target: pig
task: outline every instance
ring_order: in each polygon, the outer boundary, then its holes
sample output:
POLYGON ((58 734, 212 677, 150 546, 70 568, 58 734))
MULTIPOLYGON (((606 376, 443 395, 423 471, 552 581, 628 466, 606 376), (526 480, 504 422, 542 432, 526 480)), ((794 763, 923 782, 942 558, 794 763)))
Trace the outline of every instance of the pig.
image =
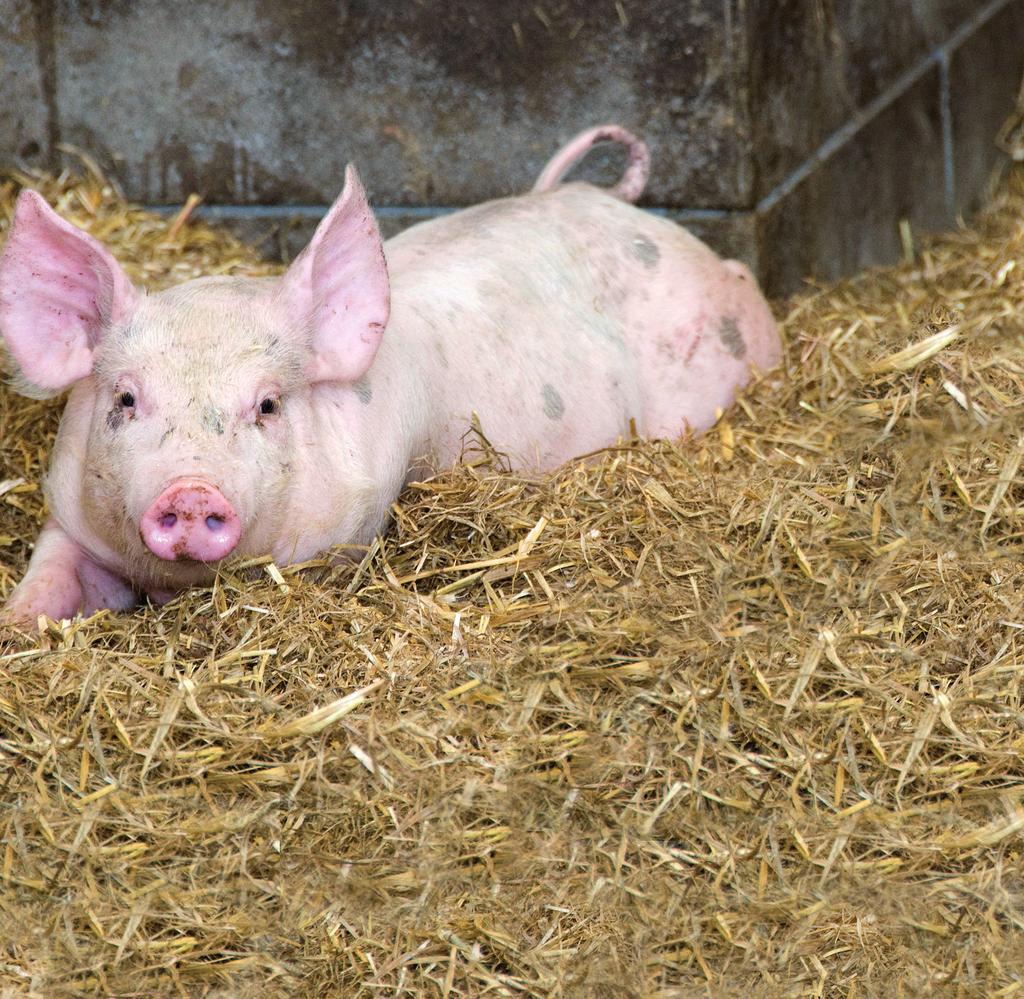
POLYGON ((648 437, 674 438, 708 429, 751 377, 780 362, 777 324, 750 271, 738 261, 724 260, 674 222, 634 207, 649 174, 646 144, 620 126, 606 125, 580 134, 550 161, 529 194, 491 201, 413 226, 384 244, 354 167, 346 167, 343 190, 304 250, 279 278, 204 277, 152 294, 134 285, 102 244, 62 219, 32 189, 22 191, 0 264, 0 326, 18 389, 40 398, 69 390, 45 485, 49 511, 28 568, 1 612, 8 625, 32 627, 42 614, 54 619, 167 601, 184 588, 210 583, 222 558, 271 556, 279 565, 303 561, 338 545, 363 546, 387 526, 390 506, 408 481, 442 471, 460 458, 474 414, 485 437, 519 468, 545 470, 617 442, 634 427, 648 437), (621 181, 611 190, 562 179, 583 155, 603 140, 624 145, 629 159, 621 181))

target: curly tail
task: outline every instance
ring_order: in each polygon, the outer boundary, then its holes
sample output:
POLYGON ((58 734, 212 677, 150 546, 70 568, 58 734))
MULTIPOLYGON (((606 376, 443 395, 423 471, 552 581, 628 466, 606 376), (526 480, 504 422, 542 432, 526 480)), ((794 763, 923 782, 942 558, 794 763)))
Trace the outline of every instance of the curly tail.
POLYGON ((627 202, 635 202, 643 192, 649 175, 650 157, 646 144, 627 130, 618 125, 608 124, 592 128, 579 134, 566 145, 547 163, 533 187, 533 192, 542 192, 550 190, 557 186, 572 167, 598 143, 608 141, 624 145, 628 149, 629 162, 621 180, 608 192, 627 202))

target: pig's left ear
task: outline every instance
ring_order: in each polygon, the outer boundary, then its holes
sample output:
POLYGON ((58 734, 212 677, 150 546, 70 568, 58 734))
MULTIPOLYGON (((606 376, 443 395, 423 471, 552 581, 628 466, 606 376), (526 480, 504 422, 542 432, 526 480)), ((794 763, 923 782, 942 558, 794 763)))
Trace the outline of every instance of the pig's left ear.
POLYGON ((0 332, 19 371, 23 388, 35 394, 58 393, 91 372, 94 349, 109 327, 127 320, 139 295, 112 255, 98 241, 61 218, 36 191, 24 189, 18 197, 13 221, 0 264, 0 332))
POLYGON ((280 293, 286 309, 312 331, 313 363, 308 373, 312 381, 356 381, 366 373, 375 358, 389 316, 390 302, 389 282, 380 234, 354 166, 347 166, 344 190, 318 227, 310 243, 294 261, 283 278, 280 293))

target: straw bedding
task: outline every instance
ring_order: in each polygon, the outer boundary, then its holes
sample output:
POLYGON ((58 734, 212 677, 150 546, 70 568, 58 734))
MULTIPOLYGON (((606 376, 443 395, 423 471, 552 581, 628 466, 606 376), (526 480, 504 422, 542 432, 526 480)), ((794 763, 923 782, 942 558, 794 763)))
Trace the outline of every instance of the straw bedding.
MULTIPOLYGON (((156 609, 47 626, 34 642, 8 646, 0 660, 0 996, 534 996, 538 997, 843 996, 1018 996, 1024 994, 1024 637, 1024 424, 1024 183, 1017 175, 975 226, 917 249, 915 260, 779 304, 787 345, 786 378, 755 388, 700 442, 630 442, 541 479, 509 474, 484 445, 469 448, 468 465, 403 493, 392 530, 356 565, 231 565, 216 584, 156 609)), ((101 177, 10 177, 0 194, 6 219, 19 183, 31 181, 67 216, 110 243, 133 277, 154 288, 201 273, 264 273, 272 268, 227 235, 190 221, 159 219, 127 206, 101 177)), ((0 593, 19 579, 43 513, 39 483, 60 406, 28 400, 0 393, 0 593)))

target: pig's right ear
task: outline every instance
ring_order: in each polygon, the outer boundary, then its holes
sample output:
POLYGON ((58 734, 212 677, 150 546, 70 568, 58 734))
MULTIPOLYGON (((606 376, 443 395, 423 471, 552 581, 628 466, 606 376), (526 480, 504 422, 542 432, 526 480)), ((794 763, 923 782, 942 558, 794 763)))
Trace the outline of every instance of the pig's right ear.
POLYGON ((0 264, 0 332, 26 386, 40 394, 56 394, 91 372, 94 349, 108 327, 127 318, 138 294, 117 262, 99 242, 58 216, 37 192, 25 189, 18 198, 14 218, 0 264))
POLYGON ((380 344, 390 312, 390 289, 381 236, 355 169, 350 165, 346 170, 344 190, 317 228, 309 244, 291 265, 282 280, 280 294, 288 312, 310 333, 313 359, 308 373, 312 381, 356 381, 370 368, 380 344))

